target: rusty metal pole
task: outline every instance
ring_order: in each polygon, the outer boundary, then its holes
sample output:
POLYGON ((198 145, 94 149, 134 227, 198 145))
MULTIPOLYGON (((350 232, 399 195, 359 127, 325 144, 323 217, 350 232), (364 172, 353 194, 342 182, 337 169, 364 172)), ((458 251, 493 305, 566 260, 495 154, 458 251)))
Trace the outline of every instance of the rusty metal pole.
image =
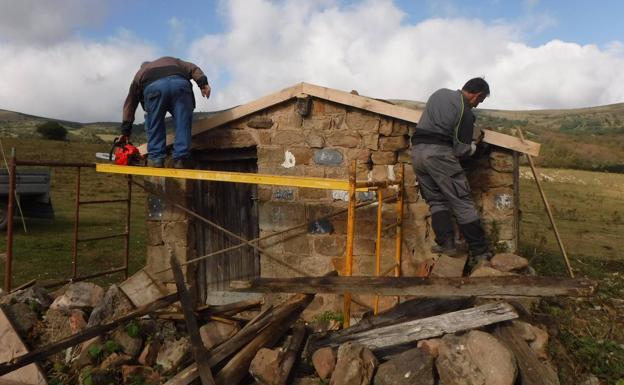
MULTIPOLYGON (((376 239, 375 262, 375 276, 380 277, 381 261, 381 249, 382 219, 383 197, 382 188, 377 191, 378 200, 377 215, 377 230, 376 239)), ((374 304, 374 314, 377 315, 379 310, 379 295, 376 294, 374 304)))
POLYGON ((131 212, 132 190, 132 176, 127 174, 127 184, 128 188, 126 214, 126 232, 125 243, 124 266, 124 279, 128 279, 129 253, 130 255, 130 240, 131 218, 131 212))
POLYGON ((13 221, 15 200, 16 184, 16 172, 15 149, 12 147, 8 170, 9 174, 9 189, 8 193, 7 218, 7 235, 6 254, 4 278, 4 289, 5 293, 9 293, 11 291, 12 283, 12 270, 13 248, 13 228, 14 230, 13 221))
MULTIPOLYGON (((348 205, 347 230, 346 259, 345 260, 345 276, 352 276, 353 259, 354 237, 355 214, 356 198, 356 176, 357 164, 354 159, 350 165, 349 176, 348 205)), ((350 326, 350 317, 351 293, 344 293, 343 315, 344 319, 343 326, 346 328, 350 326)))
MULTIPOLYGON (((398 177, 397 204, 396 210, 397 210, 396 242, 395 249, 395 277, 400 277, 402 273, 401 274, 402 252, 402 239, 403 231, 402 231, 404 208, 404 163, 399 164, 398 177)), ((397 302, 400 302, 400 297, 397 295, 397 302)))
POLYGON ((77 170, 75 189, 75 207, 74 226, 73 241, 72 264, 72 278, 77 278, 77 265, 78 243, 79 214, 80 208, 80 179, 81 169, 78 165, 77 170))

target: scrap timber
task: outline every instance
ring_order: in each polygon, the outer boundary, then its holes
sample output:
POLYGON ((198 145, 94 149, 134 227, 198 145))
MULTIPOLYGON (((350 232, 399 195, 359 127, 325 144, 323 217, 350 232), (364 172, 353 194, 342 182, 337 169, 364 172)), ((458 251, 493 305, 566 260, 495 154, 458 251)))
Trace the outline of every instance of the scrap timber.
POLYGON ((582 297, 592 295, 595 285, 592 281, 585 279, 521 276, 476 277, 446 278, 394 277, 328 277, 264 278, 259 278, 247 281, 231 281, 230 290, 244 292, 320 293, 342 294, 346 293, 369 294, 391 296, 399 295, 404 296, 431 297, 503 297, 507 296, 522 297, 559 296, 582 297))

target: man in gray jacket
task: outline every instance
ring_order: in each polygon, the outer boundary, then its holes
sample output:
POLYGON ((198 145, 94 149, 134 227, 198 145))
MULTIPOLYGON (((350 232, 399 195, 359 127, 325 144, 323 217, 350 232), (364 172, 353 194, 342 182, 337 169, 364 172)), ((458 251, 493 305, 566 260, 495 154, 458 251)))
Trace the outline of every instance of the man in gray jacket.
POLYGON ((470 265, 490 259, 492 255, 476 208, 471 196, 471 190, 464 171, 460 164, 460 159, 468 157, 475 153, 476 146, 472 139, 475 119, 472 109, 478 106, 490 93, 488 83, 482 78, 473 78, 466 83, 461 90, 440 89, 433 93, 428 100, 415 132, 411 139, 412 143, 412 164, 418 180, 421 194, 428 204, 430 209, 436 245, 432 248, 432 252, 443 253, 453 256, 458 254, 455 243, 455 233, 452 218, 453 214, 468 245, 471 257, 470 265))

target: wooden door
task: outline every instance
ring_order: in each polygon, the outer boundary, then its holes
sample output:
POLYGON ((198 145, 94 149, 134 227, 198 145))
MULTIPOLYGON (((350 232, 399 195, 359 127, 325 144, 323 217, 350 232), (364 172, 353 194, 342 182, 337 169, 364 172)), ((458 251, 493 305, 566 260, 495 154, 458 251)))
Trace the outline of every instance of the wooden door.
MULTIPOLYGON (((248 240, 254 239, 259 236, 257 193, 257 185, 236 183, 201 181, 199 190, 196 196, 199 214, 222 227, 248 240)), ((208 294, 215 291, 224 291, 228 289, 230 280, 242 280, 254 278, 260 275, 259 255, 256 250, 248 246, 244 246, 237 249, 212 256, 205 260, 204 267, 200 272, 199 278, 204 284, 200 286, 200 290, 205 289, 208 294)), ((253 173, 257 172, 257 161, 254 148, 251 156, 249 151, 243 152, 212 152, 204 156, 200 163, 201 169, 253 173)), ((242 243, 240 241, 211 226, 203 224, 197 230, 197 249, 198 255, 205 255, 242 243)), ((227 300, 219 302, 230 302, 227 300)))

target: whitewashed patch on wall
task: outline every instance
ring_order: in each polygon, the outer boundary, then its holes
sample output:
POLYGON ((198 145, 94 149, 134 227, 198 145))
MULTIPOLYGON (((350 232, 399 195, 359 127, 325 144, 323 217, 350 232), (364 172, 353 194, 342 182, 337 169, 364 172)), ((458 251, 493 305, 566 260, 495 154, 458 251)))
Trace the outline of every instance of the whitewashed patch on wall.
POLYGON ((295 166, 296 162, 295 156, 290 151, 286 150, 284 156, 284 161, 281 165, 282 167, 287 168, 291 168, 295 166))

